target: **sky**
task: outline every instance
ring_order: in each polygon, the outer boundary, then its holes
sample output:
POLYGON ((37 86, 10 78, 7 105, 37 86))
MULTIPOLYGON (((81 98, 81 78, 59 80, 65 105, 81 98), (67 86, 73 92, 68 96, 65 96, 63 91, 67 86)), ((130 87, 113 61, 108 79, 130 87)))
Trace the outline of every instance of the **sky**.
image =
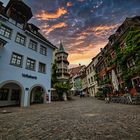
MULTIPOLYGON (((65 48, 65 49, 69 54, 68 60, 69 60, 71 66, 75 66, 81 64, 88 65, 93 57, 94 57, 99 53, 100 49, 104 47, 107 44, 109 36, 113 34, 118 27, 118 26, 122 24, 126 17, 140 16, 140 0, 22 0, 31 7, 34 16, 29 22, 33 23, 39 27, 41 32, 45 35, 48 40, 58 47, 61 39, 65 48)), ((6 5, 9 0, 0 0, 6 5)))

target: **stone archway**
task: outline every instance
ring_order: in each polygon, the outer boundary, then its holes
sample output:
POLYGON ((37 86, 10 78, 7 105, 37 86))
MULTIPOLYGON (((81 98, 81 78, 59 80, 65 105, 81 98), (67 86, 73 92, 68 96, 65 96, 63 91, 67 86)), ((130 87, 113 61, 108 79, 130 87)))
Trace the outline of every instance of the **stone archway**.
POLYGON ((45 95, 46 91, 44 87, 40 85, 37 85, 33 86, 29 92, 30 94, 30 105, 35 104, 40 104, 45 102, 45 95))
POLYGON ((0 85, 0 104, 1 108, 3 106, 21 106, 22 103, 23 105, 23 94, 24 90, 22 86, 19 82, 15 81, 6 81, 1 84, 0 85))

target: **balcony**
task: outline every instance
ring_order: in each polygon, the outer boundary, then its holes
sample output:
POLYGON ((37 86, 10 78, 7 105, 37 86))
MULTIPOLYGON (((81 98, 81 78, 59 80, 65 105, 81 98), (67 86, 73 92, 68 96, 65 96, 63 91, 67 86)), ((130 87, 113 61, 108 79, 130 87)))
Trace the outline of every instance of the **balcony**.
POLYGON ((61 63, 62 61, 62 59, 59 59, 55 61, 58 63, 61 63))

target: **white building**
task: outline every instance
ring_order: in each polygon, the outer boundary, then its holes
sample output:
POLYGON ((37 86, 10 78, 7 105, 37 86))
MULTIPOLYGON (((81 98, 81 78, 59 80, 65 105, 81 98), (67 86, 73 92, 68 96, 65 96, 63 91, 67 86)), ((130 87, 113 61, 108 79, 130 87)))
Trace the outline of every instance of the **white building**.
POLYGON ((87 81, 88 91, 89 95, 94 97, 96 94, 98 89, 96 88, 98 88, 98 84, 96 80, 96 74, 94 66, 96 65, 98 61, 98 57, 94 57, 87 67, 86 69, 87 81))
POLYGON ((39 33, 39 28, 32 24, 27 23, 32 16, 32 12, 30 8, 26 4, 19 0, 10 0, 5 8, 0 1, 0 106, 15 105, 24 106, 24 107, 28 106, 32 103, 36 102, 40 102, 45 103, 47 98, 46 94, 50 95, 51 81, 51 66, 53 54, 55 47, 39 33))

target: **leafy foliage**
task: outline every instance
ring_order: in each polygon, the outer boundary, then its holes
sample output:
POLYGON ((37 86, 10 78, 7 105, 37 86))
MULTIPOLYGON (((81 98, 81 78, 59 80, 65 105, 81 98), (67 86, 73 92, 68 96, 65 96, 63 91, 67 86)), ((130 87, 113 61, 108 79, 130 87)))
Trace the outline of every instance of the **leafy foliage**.
POLYGON ((57 67, 56 63, 55 61, 52 65, 52 76, 51 83, 53 88, 55 86, 53 85, 57 82, 58 82, 56 73, 57 67))
POLYGON ((139 40, 140 36, 140 30, 136 30, 132 29, 134 30, 130 30, 127 35, 125 39, 126 45, 124 50, 122 51, 116 48, 116 50, 115 48, 117 56, 116 60, 117 64, 121 66, 123 78, 126 84, 126 86, 131 87, 132 87, 130 80, 134 75, 140 74, 140 38, 139 40), (128 58, 134 58, 136 67, 129 69, 127 69, 127 64, 128 58))

